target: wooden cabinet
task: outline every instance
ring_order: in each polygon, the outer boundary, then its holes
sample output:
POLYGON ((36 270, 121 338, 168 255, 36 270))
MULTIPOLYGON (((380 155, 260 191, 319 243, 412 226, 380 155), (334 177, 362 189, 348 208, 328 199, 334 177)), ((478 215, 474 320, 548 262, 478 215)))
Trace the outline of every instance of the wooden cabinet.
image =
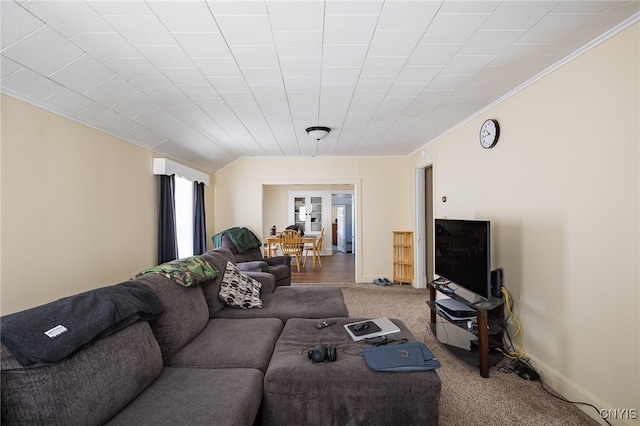
POLYGON ((413 284, 414 275, 413 258, 413 232, 393 231, 393 281, 401 284, 404 283, 413 284))

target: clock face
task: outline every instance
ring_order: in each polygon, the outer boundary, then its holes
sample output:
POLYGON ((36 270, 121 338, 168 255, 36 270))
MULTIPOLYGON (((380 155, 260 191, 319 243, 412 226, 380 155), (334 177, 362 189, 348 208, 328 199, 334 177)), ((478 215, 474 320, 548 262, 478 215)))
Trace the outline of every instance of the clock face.
POLYGON ((480 141, 481 145, 485 148, 492 148, 497 143, 499 136, 499 126, 497 121, 492 119, 487 119, 483 124, 480 131, 480 141))

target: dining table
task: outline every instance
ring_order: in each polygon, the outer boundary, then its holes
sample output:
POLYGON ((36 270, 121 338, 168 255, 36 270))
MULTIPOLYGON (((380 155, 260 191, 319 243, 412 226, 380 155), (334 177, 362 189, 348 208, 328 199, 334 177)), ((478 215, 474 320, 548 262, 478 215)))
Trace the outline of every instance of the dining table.
MULTIPOLYGON (((318 244, 318 236, 302 236, 300 241, 304 244, 312 244, 312 266, 315 271, 316 268, 316 260, 319 255, 318 244)), ((266 238, 265 243, 265 257, 270 257, 275 256, 277 252, 277 248, 280 241, 280 236, 271 236, 266 238)))

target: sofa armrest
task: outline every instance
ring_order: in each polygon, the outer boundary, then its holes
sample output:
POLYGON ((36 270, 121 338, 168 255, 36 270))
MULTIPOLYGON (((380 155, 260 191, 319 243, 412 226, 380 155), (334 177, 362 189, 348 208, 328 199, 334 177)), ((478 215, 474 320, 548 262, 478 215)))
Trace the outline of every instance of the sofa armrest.
POLYGON ((261 294, 273 293, 276 287, 275 282, 275 277, 273 274, 266 272, 252 272, 246 271, 248 272, 242 272, 246 275, 258 281, 262 284, 261 290, 261 294))
POLYGON ((239 270, 245 272, 267 272, 268 264, 263 261, 251 261, 247 262, 240 262, 236 264, 239 270))
POLYGON ((264 263, 265 261, 268 266, 272 266, 283 265, 290 266, 291 258, 290 256, 276 256, 272 257, 268 257, 264 258, 264 263))

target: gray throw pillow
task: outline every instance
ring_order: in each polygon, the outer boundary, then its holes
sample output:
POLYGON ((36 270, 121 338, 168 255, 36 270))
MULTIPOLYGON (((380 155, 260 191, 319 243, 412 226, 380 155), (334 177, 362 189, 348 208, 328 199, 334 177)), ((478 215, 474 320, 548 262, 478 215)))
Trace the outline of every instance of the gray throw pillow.
POLYGON ((227 262, 225 272, 223 277, 219 294, 219 298, 228 305, 233 307, 246 309, 255 308, 262 308, 263 304, 260 298, 260 291, 262 284, 256 280, 244 274, 231 262, 227 262))

